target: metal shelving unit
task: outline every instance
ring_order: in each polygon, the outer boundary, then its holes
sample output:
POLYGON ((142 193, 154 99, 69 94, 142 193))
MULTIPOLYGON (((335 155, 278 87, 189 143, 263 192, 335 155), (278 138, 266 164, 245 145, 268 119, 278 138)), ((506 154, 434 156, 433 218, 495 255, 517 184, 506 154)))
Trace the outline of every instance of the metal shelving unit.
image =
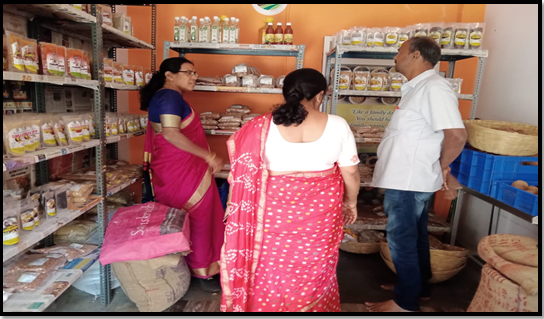
MULTIPOLYGON (((400 92, 381 92, 346 90, 339 90, 340 68, 342 64, 342 59, 346 58, 357 59, 380 59, 391 60, 396 55, 398 50, 394 48, 360 48, 352 46, 338 45, 326 53, 325 74, 326 79, 330 79, 331 66, 334 73, 331 96, 326 96, 322 105, 322 111, 326 111, 329 100, 331 101, 330 113, 336 114, 339 95, 379 96, 388 97, 400 97, 400 92)), ((459 99, 468 100, 472 101, 471 106, 470 119, 475 119, 476 108, 485 60, 488 56, 488 50, 471 50, 449 49, 443 49, 440 61, 448 62, 448 70, 446 74, 447 79, 453 77, 456 61, 472 58, 477 58, 478 60, 474 93, 470 95, 464 94, 459 95, 459 99)))
MULTIPOLYGON (((98 9, 98 4, 90 4, 91 14, 76 9, 66 4, 12 4, 3 6, 3 11, 29 18, 28 37, 38 39, 45 28, 84 40, 91 41, 93 62, 92 76, 93 80, 84 80, 9 72, 3 72, 4 80, 34 82, 33 101, 33 112, 45 113, 44 84, 79 86, 93 90, 94 100, 94 112, 96 127, 96 137, 91 141, 78 146, 58 147, 37 152, 18 158, 4 158, 4 171, 36 164, 36 183, 40 186, 49 182, 48 160, 94 147, 96 156, 96 168, 105 168, 106 144, 115 144, 121 140, 144 134, 140 132, 106 138, 104 100, 106 88, 114 90, 137 90, 136 86, 106 85, 103 76, 103 62, 102 51, 104 47, 110 48, 110 54, 115 54, 115 48, 152 49, 152 69, 155 70, 156 4, 149 4, 152 8, 152 45, 103 24, 98 9)), ((46 244, 52 244, 52 232, 96 206, 98 214, 98 235, 102 244, 108 222, 108 216, 104 199, 133 184, 136 180, 130 180, 107 190, 105 174, 96 173, 96 196, 92 202, 76 211, 70 211, 66 215, 58 217, 58 222, 51 218, 38 232, 21 239, 21 245, 3 248, 3 262, 19 255, 41 240, 46 244)), ((111 270, 109 265, 100 268, 100 299, 103 306, 111 303, 111 270)), ((111 110, 116 112, 116 99, 112 99, 111 110)), ((47 307, 42 307, 37 311, 42 311, 47 307)))

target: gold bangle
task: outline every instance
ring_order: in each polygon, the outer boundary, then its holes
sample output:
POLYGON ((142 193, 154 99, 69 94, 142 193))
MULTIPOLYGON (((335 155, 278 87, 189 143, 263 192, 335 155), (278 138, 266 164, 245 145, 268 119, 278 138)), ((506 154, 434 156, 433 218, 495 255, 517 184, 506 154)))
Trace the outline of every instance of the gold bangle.
POLYGON ((206 159, 206 162, 209 163, 216 158, 217 154, 215 152, 211 152, 211 154, 212 154, 210 159, 206 159))

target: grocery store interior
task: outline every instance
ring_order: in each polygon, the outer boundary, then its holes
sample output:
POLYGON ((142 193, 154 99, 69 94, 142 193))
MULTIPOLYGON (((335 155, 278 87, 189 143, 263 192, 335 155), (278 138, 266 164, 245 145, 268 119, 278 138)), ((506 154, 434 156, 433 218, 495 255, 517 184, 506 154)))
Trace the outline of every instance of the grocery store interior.
POLYGON ((118 213, 142 204, 146 195, 144 156, 149 115, 140 109, 140 89, 146 85, 165 59, 179 56, 192 60, 198 78, 194 90, 183 97, 200 116, 210 150, 228 162, 214 177, 224 208, 229 194, 228 139, 253 118, 269 112, 282 101, 283 78, 293 70, 310 67, 323 73, 329 87, 319 111, 343 117, 351 128, 358 149, 361 186, 357 202, 358 217, 354 224, 345 227, 346 235, 340 244, 337 272, 341 312, 369 312, 364 303, 392 299, 394 294, 380 286, 395 283, 397 278, 387 243, 384 191, 371 185, 378 147, 402 98, 400 87, 408 80, 395 69, 394 58, 402 42, 414 36, 428 36, 440 43, 442 55, 434 70, 449 82, 458 98, 459 110, 468 133, 468 142, 450 168, 462 186, 454 200, 438 190, 431 199, 428 225, 431 247, 431 300, 420 301, 420 311, 435 313, 488 312, 529 312, 542 315, 540 288, 539 180, 540 114, 539 62, 540 4, 156 4, 134 5, 85 4, 3 4, 4 67, 3 72, 3 307, 5 313, 113 312, 220 312, 221 292, 209 292, 190 274, 180 250, 161 254, 176 263, 159 258, 138 261, 126 256, 146 254, 125 235, 106 234, 109 226, 128 233, 139 229, 119 226, 124 222, 118 213), (110 245, 109 264, 104 264, 104 251, 109 241, 134 250, 114 257, 110 245), (238 121, 221 120, 242 111, 238 121))

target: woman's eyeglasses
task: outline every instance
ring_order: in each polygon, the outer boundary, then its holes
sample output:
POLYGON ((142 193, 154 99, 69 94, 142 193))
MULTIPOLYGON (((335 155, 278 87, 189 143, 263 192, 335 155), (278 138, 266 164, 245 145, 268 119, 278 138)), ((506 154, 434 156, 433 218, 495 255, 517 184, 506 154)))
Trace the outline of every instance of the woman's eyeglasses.
POLYGON ((180 73, 184 73, 190 76, 194 76, 198 77, 198 73, 197 72, 190 70, 186 70, 188 71, 179 71, 180 73))

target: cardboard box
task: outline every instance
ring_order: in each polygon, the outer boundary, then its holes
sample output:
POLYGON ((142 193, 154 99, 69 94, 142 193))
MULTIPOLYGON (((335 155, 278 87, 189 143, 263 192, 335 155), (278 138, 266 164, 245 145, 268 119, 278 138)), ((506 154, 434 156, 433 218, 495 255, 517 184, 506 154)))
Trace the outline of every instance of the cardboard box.
POLYGON ((148 260, 140 261, 133 261, 113 263, 112 268, 115 275, 119 281, 123 290, 132 302, 136 304, 140 312, 162 312, 173 305, 184 296, 190 285, 191 277, 189 269, 183 257, 178 253, 148 260))

